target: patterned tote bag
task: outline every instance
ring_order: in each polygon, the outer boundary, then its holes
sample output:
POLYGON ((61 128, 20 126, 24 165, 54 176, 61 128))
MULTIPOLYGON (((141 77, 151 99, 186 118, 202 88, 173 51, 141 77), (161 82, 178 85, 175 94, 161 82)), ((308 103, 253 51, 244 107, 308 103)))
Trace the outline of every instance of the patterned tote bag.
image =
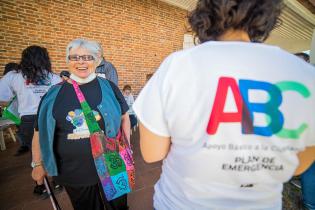
POLYGON ((104 193, 108 201, 109 201, 128 193, 135 187, 135 169, 131 149, 126 137, 122 129, 121 128, 115 138, 108 138, 100 128, 91 109, 77 83, 72 80, 72 83, 84 114, 90 134, 90 140, 92 153, 97 172, 103 188, 104 193))

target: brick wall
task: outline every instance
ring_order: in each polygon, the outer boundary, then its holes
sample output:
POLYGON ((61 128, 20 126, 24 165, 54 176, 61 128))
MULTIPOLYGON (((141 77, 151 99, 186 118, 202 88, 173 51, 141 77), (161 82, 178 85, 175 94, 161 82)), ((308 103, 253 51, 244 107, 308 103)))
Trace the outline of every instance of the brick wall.
POLYGON ((4 65, 9 62, 19 62, 22 50, 28 46, 33 44, 40 45, 48 49, 52 62, 53 70, 56 72, 67 69, 65 61, 65 49, 69 41, 79 37, 97 40, 102 43, 104 50, 105 58, 113 63, 118 70, 120 87, 126 84, 130 84, 133 88, 136 94, 143 86, 145 82, 146 74, 154 72, 164 58, 172 52, 182 48, 183 38, 185 31, 185 21, 186 11, 177 8, 156 0, 122 0, 84 1, 72 0, 68 1, 64 0, 31 0, 27 1, 21 0, 0 0, 0 72, 1 76, 4 69, 4 65))

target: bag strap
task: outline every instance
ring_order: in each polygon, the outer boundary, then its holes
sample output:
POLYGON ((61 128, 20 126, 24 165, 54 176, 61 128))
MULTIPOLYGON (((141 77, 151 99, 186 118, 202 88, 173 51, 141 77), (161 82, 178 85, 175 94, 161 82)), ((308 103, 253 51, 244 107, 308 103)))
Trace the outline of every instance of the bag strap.
POLYGON ((5 108, 9 107, 17 97, 16 94, 9 102, 8 104, 5 108))
POLYGON ((99 126, 99 125, 96 120, 93 112, 86 100, 76 81, 72 80, 71 80, 77 97, 80 103, 82 110, 84 114, 87 125, 89 129, 90 134, 101 131, 101 129, 99 126))

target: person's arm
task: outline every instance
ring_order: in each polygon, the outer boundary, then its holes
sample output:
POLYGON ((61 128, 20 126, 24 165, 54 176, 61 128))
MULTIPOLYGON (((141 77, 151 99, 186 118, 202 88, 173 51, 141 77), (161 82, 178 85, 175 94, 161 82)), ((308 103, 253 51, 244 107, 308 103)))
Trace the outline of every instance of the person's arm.
POLYGON ((41 99, 41 100, 38 107, 37 113, 37 117, 34 124, 34 133, 32 141, 32 162, 38 163, 42 163, 40 165, 32 169, 32 177, 38 184, 42 184, 43 182, 44 177, 46 174, 46 172, 43 165, 42 166, 43 163, 41 162, 42 160, 40 147, 38 125, 38 119, 42 102, 45 99, 46 95, 46 93, 41 99))
POLYGON ((171 143, 171 138, 169 137, 165 137, 159 136, 153 133, 149 130, 140 122, 139 124, 140 134, 140 147, 143 158, 146 162, 150 163, 159 161, 165 158, 167 155, 169 151, 171 143))
POLYGON ((296 170, 294 175, 299 175, 301 174, 310 167, 310 166, 315 160, 315 146, 311 146, 313 147, 308 147, 303 151, 299 153, 298 152, 299 163, 300 163, 297 169, 296 170))
POLYGON ((129 108, 127 103, 126 102, 124 97, 119 89, 113 82, 109 81, 109 83, 113 91, 118 102, 119 103, 122 115, 121 116, 121 125, 123 132, 124 132, 129 143, 130 145, 130 122, 129 115, 127 112, 129 108))
POLYGON ((0 105, 3 106, 7 106, 8 104, 14 97, 16 95, 13 90, 14 84, 14 79, 11 72, 10 72, 4 76, 4 77, 0 79, 0 105))
MULTIPOLYGON (((133 109, 138 119, 139 124, 140 138, 140 147, 142 155, 144 160, 149 163, 159 161, 166 158, 169 152, 171 145, 171 137, 172 139, 169 123, 169 119, 167 118, 165 113, 169 112, 169 108, 172 106, 167 106, 166 102, 169 98, 170 85, 172 84, 165 80, 166 75, 170 70, 169 68, 172 60, 170 55, 163 62, 150 80, 144 87, 135 101, 133 105, 133 109)), ((174 109, 175 107, 170 108, 174 109)))
POLYGON ((125 134, 129 144, 130 146, 130 122, 129 115, 126 111, 126 113, 122 115, 121 120, 121 125, 122 129, 125 134))
MULTIPOLYGON (((38 131, 35 130, 32 142, 32 162, 38 163, 41 162, 41 156, 39 140, 39 135, 38 131)), ((44 177, 46 174, 45 170, 44 169, 43 165, 40 165, 32 169, 32 178, 39 183, 41 183, 44 178, 44 177)))

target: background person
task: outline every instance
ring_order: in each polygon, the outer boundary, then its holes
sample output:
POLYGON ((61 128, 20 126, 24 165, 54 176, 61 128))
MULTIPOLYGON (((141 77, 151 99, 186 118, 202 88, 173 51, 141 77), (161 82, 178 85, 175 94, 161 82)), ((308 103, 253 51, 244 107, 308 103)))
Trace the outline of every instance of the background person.
POLYGON ((114 83, 117 87, 118 85, 118 76, 117 71, 113 64, 106 60, 105 59, 103 51, 103 49, 100 43, 96 42, 95 42, 98 51, 99 63, 96 69, 96 74, 99 76, 107 79, 114 83))
POLYGON ((228 1, 208 0, 199 0, 196 9, 189 15, 189 21, 201 44, 193 48, 174 53, 167 57, 136 99, 133 107, 139 121, 140 135, 140 144, 143 157, 148 162, 163 160, 162 173, 155 187, 154 208, 158 210, 171 209, 251 209, 278 210, 282 209, 282 185, 295 174, 303 172, 315 159, 315 122, 314 118, 315 96, 315 73, 313 67, 301 60, 277 47, 256 43, 266 39, 278 20, 283 2, 279 0, 232 0, 228 1), (303 131, 297 129, 302 124, 303 131))
MULTIPOLYGON (((23 50, 21 60, 17 69, 9 72, 0 80, 0 101, 9 101, 16 97, 18 104, 18 109, 21 119, 21 123, 19 129, 19 136, 22 143, 16 154, 16 156, 26 153, 31 149, 32 140, 34 131, 34 124, 39 103, 41 98, 48 90, 51 86, 61 81, 58 75, 57 75, 52 72, 50 58, 47 49, 36 45, 32 45, 23 50)), ((34 189, 34 194, 40 196, 47 197, 43 183, 43 179, 39 179, 34 189)))
MULTIPOLYGON (((13 115, 13 117, 16 119, 10 119, 15 122, 20 121, 20 115, 18 112, 18 103, 16 95, 9 103, 5 102, 4 106, 5 105, 13 115), (11 105, 8 105, 9 104, 11 105)), ((17 138, 20 144, 19 152, 16 153, 15 156, 19 156, 23 154, 28 151, 28 149, 25 144, 21 141, 21 139, 19 131, 19 125, 20 124, 16 123, 17 131, 17 138)), ((12 63, 7 63, 4 70, 3 75, 4 76, 9 72, 18 70, 19 66, 17 63, 11 62, 12 63)))
POLYGON ((91 209, 96 210, 109 209, 118 210, 128 209, 127 202, 127 195, 121 196, 109 202, 106 199, 95 167, 91 149, 90 139, 90 135, 82 109, 71 82, 76 81, 84 95, 88 104, 94 112, 99 125, 104 132, 106 136, 112 138, 116 136, 121 125, 129 141, 130 133, 130 123, 128 113, 128 106, 125 101, 123 96, 117 86, 113 83, 100 77, 96 77, 95 69, 98 62, 97 51, 92 41, 81 39, 77 39, 70 42, 67 47, 67 54, 66 59, 70 74, 70 79, 63 83, 54 86, 42 99, 38 114, 38 119, 33 141, 33 169, 32 176, 34 180, 41 180, 47 172, 54 179, 56 183, 61 184, 66 189, 75 210, 84 210, 91 209), (49 146, 53 144, 53 148, 49 146))
MULTIPOLYGON (((9 72, 15 70, 16 72, 18 68, 19 68, 17 63, 11 62, 12 63, 7 63, 5 66, 5 68, 2 76, 4 76, 9 72)), ((7 106, 9 102, 5 101, 1 101, 0 104, 2 106, 7 106)), ((1 97, 7 98, 10 97, 5 95, 1 97)), ((1 93, 4 94, 6 93, 1 93)))
POLYGON ((134 102, 134 98, 132 92, 131 86, 129 85, 125 85, 123 88, 123 93, 125 100, 127 103, 129 108, 128 111, 129 116, 130 120, 131 128, 133 128, 137 123, 137 119, 132 107, 132 106, 134 102))
POLYGON ((34 122, 40 98, 46 93, 51 86, 61 81, 60 78, 56 75, 52 73, 50 59, 46 48, 34 45, 23 50, 21 60, 18 68, 13 71, 8 72, 0 81, 0 101, 5 101, 7 102, 11 100, 16 96, 18 103, 18 111, 21 117, 20 134, 22 145, 17 152, 16 155, 20 155, 26 152, 31 148, 31 144, 34 128, 34 122))

